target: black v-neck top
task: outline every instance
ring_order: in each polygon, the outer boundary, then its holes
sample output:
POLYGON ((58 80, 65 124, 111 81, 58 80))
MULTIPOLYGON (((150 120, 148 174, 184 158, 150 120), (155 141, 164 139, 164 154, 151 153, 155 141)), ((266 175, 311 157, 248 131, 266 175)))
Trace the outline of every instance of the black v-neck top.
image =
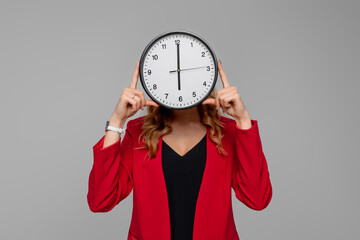
POLYGON ((206 156, 207 152, 206 145, 207 133, 191 150, 190 150, 183 156, 181 156, 162 140, 162 164, 166 185, 168 197, 170 215, 171 235, 171 240, 192 240, 193 234, 193 228, 196 204, 206 162, 206 156))

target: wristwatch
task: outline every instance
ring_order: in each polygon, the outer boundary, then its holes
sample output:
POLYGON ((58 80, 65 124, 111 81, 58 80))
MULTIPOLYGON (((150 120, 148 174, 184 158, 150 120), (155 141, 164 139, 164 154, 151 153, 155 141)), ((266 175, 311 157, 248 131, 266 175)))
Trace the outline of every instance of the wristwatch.
POLYGON ((109 121, 107 121, 106 124, 105 128, 105 132, 109 130, 120 133, 121 134, 125 134, 125 129, 123 128, 117 128, 109 125, 109 121))

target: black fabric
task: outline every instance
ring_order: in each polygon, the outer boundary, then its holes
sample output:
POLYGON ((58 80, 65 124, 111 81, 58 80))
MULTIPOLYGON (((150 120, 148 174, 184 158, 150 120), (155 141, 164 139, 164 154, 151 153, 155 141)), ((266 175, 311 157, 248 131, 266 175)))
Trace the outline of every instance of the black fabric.
POLYGON ((183 156, 181 156, 177 153, 164 141, 162 141, 162 164, 166 185, 168 197, 170 215, 171 235, 171 240, 192 240, 194 223, 195 209, 198 195, 205 167, 207 150, 206 147, 206 134, 196 145, 183 156))

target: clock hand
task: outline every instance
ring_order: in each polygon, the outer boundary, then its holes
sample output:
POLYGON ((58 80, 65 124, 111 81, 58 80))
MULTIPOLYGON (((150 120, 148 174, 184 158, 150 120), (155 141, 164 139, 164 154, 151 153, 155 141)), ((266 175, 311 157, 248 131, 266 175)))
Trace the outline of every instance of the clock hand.
MULTIPOLYGON (((191 70, 195 69, 204 68, 208 66, 203 66, 201 67, 196 67, 192 68, 182 69, 179 71, 191 70)), ((169 73, 177 72, 179 70, 171 70, 173 71, 169 71, 169 73)))
POLYGON ((179 51, 180 53, 179 46, 179 42, 177 45, 177 64, 178 80, 178 90, 181 90, 180 83, 180 59, 179 54, 180 56, 179 51))

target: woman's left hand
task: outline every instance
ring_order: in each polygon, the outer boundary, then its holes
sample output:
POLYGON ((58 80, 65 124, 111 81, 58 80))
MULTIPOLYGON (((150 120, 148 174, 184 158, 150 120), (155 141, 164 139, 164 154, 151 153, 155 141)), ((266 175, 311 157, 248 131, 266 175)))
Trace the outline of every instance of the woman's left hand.
POLYGON ((215 99, 213 98, 208 98, 201 103, 204 104, 215 104, 218 110, 220 107, 228 114, 233 117, 238 125, 245 128, 251 128, 251 119, 243 102, 235 86, 230 86, 225 73, 222 67, 221 61, 219 59, 218 66, 219 74, 223 85, 223 89, 218 90, 215 95, 215 99))

